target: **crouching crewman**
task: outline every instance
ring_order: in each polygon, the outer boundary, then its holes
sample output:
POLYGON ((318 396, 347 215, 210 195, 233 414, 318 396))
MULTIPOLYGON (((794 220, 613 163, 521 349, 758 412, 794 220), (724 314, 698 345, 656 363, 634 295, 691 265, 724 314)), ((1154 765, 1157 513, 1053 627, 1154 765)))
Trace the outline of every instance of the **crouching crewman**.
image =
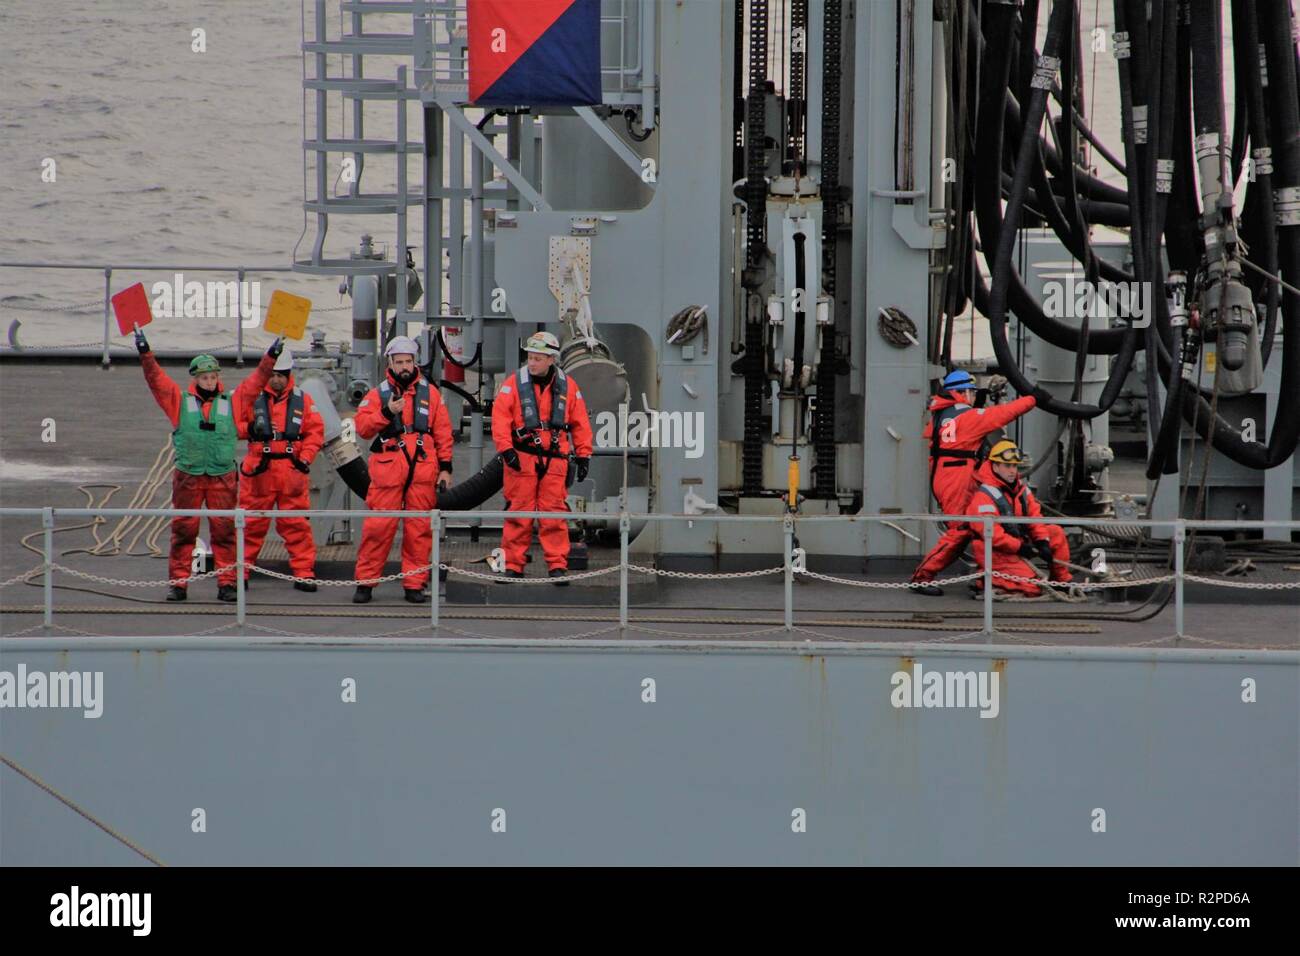
MULTIPOLYGON (((1014 581, 999 577, 998 573, 1033 579, 1038 578, 1035 568, 1025 559, 1039 558, 1050 571, 1050 581, 1065 583, 1073 580, 1068 565, 1070 554, 1067 540, 1061 526, 1053 524, 1001 524, 996 517, 1042 517, 1041 509, 1034 495, 1020 478, 1019 471, 1023 458, 1015 443, 1005 439, 992 447, 988 458, 976 471, 976 484, 967 509, 967 514, 976 518, 992 516, 993 580, 997 591, 1033 596, 1041 595, 1043 589, 1029 581, 1014 581)), ((972 520, 968 526, 974 537, 973 548, 979 568, 985 567, 984 525, 982 520, 972 520)), ((982 592, 982 580, 974 586, 982 592)))

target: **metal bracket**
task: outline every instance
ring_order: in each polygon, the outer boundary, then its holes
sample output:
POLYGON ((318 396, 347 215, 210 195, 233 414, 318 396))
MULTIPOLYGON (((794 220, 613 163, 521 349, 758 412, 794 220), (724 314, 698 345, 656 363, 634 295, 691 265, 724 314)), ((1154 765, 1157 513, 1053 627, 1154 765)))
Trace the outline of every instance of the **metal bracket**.
MULTIPOLYGON (((642 178, 643 158, 633 150, 604 122, 600 120, 589 106, 574 107, 574 112, 611 148, 638 177, 642 178)), ((644 182, 654 192, 657 182, 644 182)))
POLYGON ((435 102, 443 111, 453 125, 468 137, 477 149, 491 160, 493 164, 535 209, 541 211, 551 211, 551 206, 513 164, 495 148, 489 140, 464 115, 462 111, 449 96, 444 94, 435 98, 435 102))

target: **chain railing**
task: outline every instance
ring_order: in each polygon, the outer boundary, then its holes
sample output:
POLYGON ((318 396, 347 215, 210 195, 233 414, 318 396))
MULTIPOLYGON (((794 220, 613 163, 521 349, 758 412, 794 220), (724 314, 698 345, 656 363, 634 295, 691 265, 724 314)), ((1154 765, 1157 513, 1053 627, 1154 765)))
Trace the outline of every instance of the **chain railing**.
MULTIPOLYGON (((292 582, 307 582, 329 587, 367 585, 429 575, 434 571, 504 586, 555 585, 556 578, 507 576, 448 565, 440 557, 442 531, 450 519, 573 520, 573 512, 511 511, 427 511, 431 527, 430 563, 383 577, 360 579, 306 579, 249 564, 245 561, 245 528, 248 517, 357 517, 355 510, 319 509, 298 510, 131 508, 0 508, 0 517, 40 517, 43 530, 43 564, 0 583, 0 589, 43 577, 45 631, 53 627, 53 572, 120 587, 133 588, 166 584, 174 586, 235 571, 237 626, 245 625, 247 612, 244 571, 292 582), (236 562, 182 579, 143 581, 118 579, 72 568, 54 562, 53 534, 57 517, 131 517, 212 517, 233 519, 236 542, 236 562)), ((619 631, 628 630, 629 589, 628 572, 677 580, 726 581, 784 575, 783 632, 802 630, 793 623, 795 577, 855 588, 904 591, 914 587, 913 582, 860 580, 808 570, 805 550, 795 546, 795 526, 825 522, 962 522, 982 525, 984 540, 992 540, 995 517, 939 515, 767 516, 639 514, 621 513, 619 517, 620 556, 617 564, 568 575, 559 580, 574 582, 619 574, 619 631), (782 565, 732 572, 699 572, 671 570, 633 563, 629 556, 632 521, 640 523, 780 523, 783 537, 782 565)), ((1128 521, 1131 527, 1173 530, 1173 572, 1121 580, 1053 582, 1047 578, 1017 575, 994 569, 994 548, 984 547, 983 569, 927 582, 945 586, 982 580, 983 629, 964 637, 983 636, 991 643, 998 634, 992 617, 998 581, 1033 586, 1044 594, 1071 601, 1090 591, 1174 584, 1175 639, 1185 638, 1185 582, 1217 587, 1275 591, 1300 589, 1300 582, 1245 582, 1185 573, 1183 552, 1188 530, 1231 530, 1300 529, 1300 521, 1200 521, 1170 519, 1128 521)), ((1075 527, 1106 526, 1107 519, 1083 518, 1059 519, 997 516, 997 524, 1063 524, 1075 527)), ((429 590, 429 628, 439 628, 440 599, 436 582, 429 590)), ((366 517, 410 519, 412 512, 400 510, 366 510, 366 517)))

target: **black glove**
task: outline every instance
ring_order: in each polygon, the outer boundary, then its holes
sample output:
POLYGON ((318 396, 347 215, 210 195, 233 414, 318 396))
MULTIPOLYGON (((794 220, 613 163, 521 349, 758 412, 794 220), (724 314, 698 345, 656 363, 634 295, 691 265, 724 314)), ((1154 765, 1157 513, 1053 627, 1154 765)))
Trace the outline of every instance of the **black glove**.
POLYGON ((151 351, 143 330, 137 327, 134 332, 135 346, 139 354, 143 355, 151 351))
POLYGON ((450 461, 439 461, 439 468, 440 476, 437 483, 438 490, 445 490, 451 486, 450 478, 441 477, 442 473, 452 474, 454 464, 450 461))
POLYGON ((1054 563, 1055 559, 1052 547, 1049 541, 1045 540, 1038 540, 1035 544, 1036 551, 1041 560, 1050 568, 1054 563))
POLYGON ((518 453, 515 449, 511 448, 500 453, 500 457, 506 466, 516 471, 520 471, 521 467, 518 453))
POLYGON ((297 470, 305 474, 310 474, 310 463, 305 462, 295 457, 290 459, 292 466, 297 470))
POLYGON ((1023 539, 1020 544, 1018 553, 1021 557, 1028 558, 1037 557, 1038 551, 1033 541, 1027 539, 1023 539))
POLYGON ((267 353, 270 356, 278 358, 282 351, 284 346, 284 342, 282 337, 277 336, 276 338, 268 348, 267 353))
POLYGON ((579 482, 585 481, 589 471, 590 459, 586 457, 578 457, 575 462, 576 464, 576 480, 579 482))

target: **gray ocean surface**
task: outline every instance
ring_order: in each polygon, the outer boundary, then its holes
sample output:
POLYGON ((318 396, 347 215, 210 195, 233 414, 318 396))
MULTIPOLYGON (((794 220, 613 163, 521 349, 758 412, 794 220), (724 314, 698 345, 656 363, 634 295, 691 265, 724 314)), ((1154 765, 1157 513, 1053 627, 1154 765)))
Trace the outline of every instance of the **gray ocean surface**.
MULTIPOLYGON (((170 0, 108 3, 103 0, 3 0, 0 16, 0 261, 289 265, 304 228, 304 191, 301 3, 296 0, 170 0), (55 159, 57 181, 42 182, 42 162, 55 159), (192 30, 206 32, 206 53, 192 51, 192 30)), ((97 271, 0 269, 0 327, 19 319, 23 345, 98 345, 102 339, 104 275, 97 271)), ((1111 43, 1111 3, 1084 3, 1080 12, 1087 37, 1099 25, 1108 39, 1104 51, 1095 53, 1085 42, 1085 89, 1094 128, 1119 156, 1118 84, 1111 43)), ((338 292, 339 278, 258 274, 263 309, 276 287, 313 300, 310 329, 323 329, 331 340, 348 337, 349 305, 338 292)), ((153 339, 176 348, 217 348, 234 343, 234 320, 229 318, 154 318, 153 339)), ((381 247, 394 245, 395 221, 379 217, 332 219, 326 254, 344 256, 369 229, 381 247)), ((392 137, 396 118, 391 107, 367 107, 366 136, 392 137)), ((118 272, 111 278, 114 292, 133 284, 173 280, 170 273, 118 272)), ((392 167, 366 171, 364 192, 393 191, 396 177, 392 167)), ((409 32, 409 17, 367 17, 369 31, 409 32)), ((351 135, 350 118, 333 106, 329 135, 351 135)), ((989 355, 984 328, 967 328, 972 352, 989 355)), ((397 59, 377 58, 369 75, 390 76, 397 59)), ((1097 156, 1098 175, 1122 185, 1121 177, 1097 156)), ((330 156, 332 193, 347 188, 336 180, 341 156, 330 156)), ((244 331, 250 348, 266 343, 269 337, 257 329, 244 331)), ((186 273, 186 280, 232 280, 234 275, 186 273)), ((298 253, 305 258, 314 236, 314 217, 298 253)), ((412 244, 423 244, 417 215, 412 220, 412 244)), ((411 137, 419 139, 418 110, 410 113, 411 137)), ((330 57, 331 76, 343 70, 342 57, 330 57)), ((332 12, 331 35, 338 35, 338 12, 332 12)))
MULTIPOLYGON (((108 3, 101 0, 4 0, 0 13, 0 261, 288 266, 303 229, 303 114, 300 4, 295 0, 176 0, 108 3), (42 182, 42 160, 55 159, 56 182, 42 182), (206 53, 192 51, 192 30, 206 32, 206 53)), ((0 324, 22 321, 19 339, 25 345, 75 345, 102 342, 104 274, 94 271, 0 269, 0 324)), ((325 329, 331 339, 348 336, 350 305, 338 292, 339 278, 278 274, 259 275, 262 308, 277 287, 313 300, 312 328, 325 329)), ((171 347, 214 348, 234 343, 234 318, 155 318, 150 337, 171 347)), ((345 254, 368 225, 380 241, 392 242, 392 222, 357 217, 331 228, 330 254, 345 254)), ((111 277, 114 292, 133 284, 174 280, 171 273, 120 272, 111 277)), ((269 336, 255 328, 244 333, 251 348, 269 342, 269 336)), ((231 274, 185 273, 185 280, 234 280, 231 274)), ((396 122, 375 123, 375 135, 389 135, 396 122)), ((366 192, 384 188, 367 174, 366 192)), ((308 232, 300 253, 306 255, 315 232, 308 232)), ((113 342, 128 343, 114 325, 113 342)), ((339 57, 331 57, 331 74, 339 68, 339 57)))

